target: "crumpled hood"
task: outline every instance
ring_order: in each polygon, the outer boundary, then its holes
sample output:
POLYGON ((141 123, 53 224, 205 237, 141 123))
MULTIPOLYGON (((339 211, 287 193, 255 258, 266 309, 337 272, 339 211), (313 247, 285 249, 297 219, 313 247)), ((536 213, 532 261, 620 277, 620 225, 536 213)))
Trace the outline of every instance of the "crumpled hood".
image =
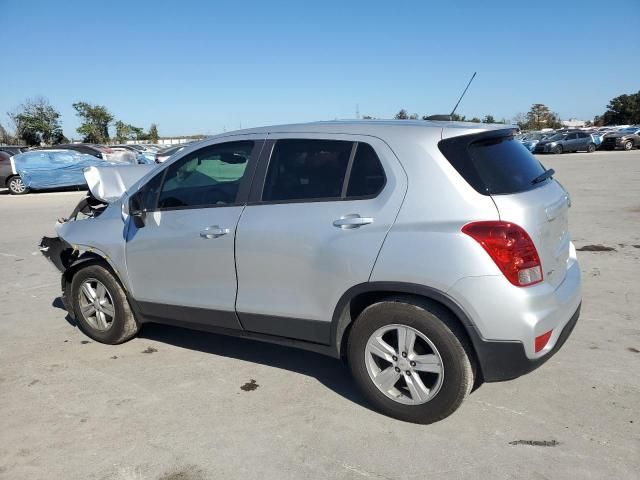
POLYGON ((84 175, 89 189, 92 195, 97 199, 104 202, 109 203, 113 202, 119 199, 127 189, 150 171, 157 167, 154 163, 146 165, 127 165, 119 166, 89 167, 84 170, 84 175))

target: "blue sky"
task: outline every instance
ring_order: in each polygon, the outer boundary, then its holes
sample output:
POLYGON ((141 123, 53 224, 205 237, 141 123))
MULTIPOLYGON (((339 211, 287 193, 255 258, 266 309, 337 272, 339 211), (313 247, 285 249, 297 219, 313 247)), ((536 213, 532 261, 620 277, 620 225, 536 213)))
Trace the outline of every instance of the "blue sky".
POLYGON ((78 100, 105 105, 117 119, 146 128, 156 121, 161 135, 212 134, 241 127, 340 118, 354 118, 357 103, 361 113, 388 119, 402 107, 413 113, 448 113, 474 70, 479 73, 458 111, 468 116, 492 115, 509 119, 535 102, 545 103, 564 118, 588 119, 603 112, 611 97, 640 90, 640 59, 637 15, 640 11, 637 0, 618 0, 610 7, 600 1, 443 1, 253 1, 74 1, 0 0, 0 123, 7 125, 6 113, 28 97, 43 95, 61 112, 65 135, 77 138, 78 122, 71 105, 78 100), (625 22, 625 10, 636 20, 625 22))

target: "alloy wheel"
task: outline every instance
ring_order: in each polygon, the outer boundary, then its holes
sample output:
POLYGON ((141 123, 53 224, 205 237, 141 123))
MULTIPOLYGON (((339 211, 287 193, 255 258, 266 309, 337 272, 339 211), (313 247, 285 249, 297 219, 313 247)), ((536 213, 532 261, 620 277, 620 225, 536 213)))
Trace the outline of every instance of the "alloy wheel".
POLYGON ((10 181, 8 186, 10 191, 15 194, 20 194, 25 193, 26 189, 26 187, 23 182, 20 176, 14 176, 10 181))
POLYGON ((365 362, 368 374, 376 387, 387 397, 397 402, 408 405, 418 405, 426 403, 436 396, 442 385, 444 376, 444 369, 442 359, 436 347, 424 334, 409 326, 398 324, 391 324, 378 329, 372 334, 367 342, 365 350, 365 362))
POLYGON ((93 328, 99 331, 107 331, 113 324, 115 317, 115 307, 113 299, 110 293, 103 283, 94 278, 87 278, 82 284, 78 294, 79 298, 80 313, 85 321, 93 328))

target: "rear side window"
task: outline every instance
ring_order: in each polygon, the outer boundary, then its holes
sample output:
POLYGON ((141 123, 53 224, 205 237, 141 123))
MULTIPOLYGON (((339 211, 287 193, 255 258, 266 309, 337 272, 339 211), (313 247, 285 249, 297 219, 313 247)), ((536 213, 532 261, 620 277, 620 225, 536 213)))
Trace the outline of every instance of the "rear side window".
POLYGON ((546 183, 545 181, 534 185, 533 180, 546 170, 540 163, 523 145, 512 136, 489 137, 485 134, 478 135, 462 136, 444 140, 439 143, 440 150, 451 164, 466 181, 478 192, 486 195, 495 194, 509 194, 527 191, 546 183))
POLYGON ((347 197, 359 197, 372 196, 378 194, 383 188, 385 184, 385 176, 383 168, 378 157, 372 147, 365 143, 358 143, 352 167, 350 174, 347 192, 347 197))
POLYGON ((294 139, 277 141, 272 154, 263 190, 262 201, 311 200, 340 198, 354 142, 347 141, 294 139))

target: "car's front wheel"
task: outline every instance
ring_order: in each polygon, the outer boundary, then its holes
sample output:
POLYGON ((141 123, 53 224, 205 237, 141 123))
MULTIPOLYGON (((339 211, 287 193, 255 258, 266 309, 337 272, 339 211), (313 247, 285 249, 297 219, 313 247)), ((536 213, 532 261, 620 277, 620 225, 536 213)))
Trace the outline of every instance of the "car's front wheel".
POLYGON ((7 187, 12 195, 20 195, 25 194, 29 192, 29 188, 25 186, 25 185, 22 179, 19 175, 15 175, 10 178, 7 184, 7 187))
POLYGON ((470 392, 474 383, 474 371, 466 338, 459 325, 447 310, 436 304, 396 296, 374 304, 366 308, 357 319, 349 335, 348 360, 353 377, 365 396, 376 409, 389 416, 409 422, 428 424, 444 419, 455 411, 470 392))
POLYGON ((591 153, 595 152, 596 148, 596 145, 593 143, 589 143, 587 147, 587 153, 591 153))
POLYGON ((633 146, 633 142, 630 140, 629 140, 624 143, 624 149, 627 150, 632 150, 633 146))
POLYGON ((559 154, 563 153, 563 147, 560 145, 555 145, 557 146, 553 147, 552 152, 555 154, 559 154))
POLYGON ((126 341, 135 336, 139 328, 129 304, 124 291, 118 281, 108 269, 100 265, 93 264, 79 270, 73 277, 71 285, 71 298, 74 314, 80 328, 86 335, 99 342, 107 344, 117 344, 126 341))

